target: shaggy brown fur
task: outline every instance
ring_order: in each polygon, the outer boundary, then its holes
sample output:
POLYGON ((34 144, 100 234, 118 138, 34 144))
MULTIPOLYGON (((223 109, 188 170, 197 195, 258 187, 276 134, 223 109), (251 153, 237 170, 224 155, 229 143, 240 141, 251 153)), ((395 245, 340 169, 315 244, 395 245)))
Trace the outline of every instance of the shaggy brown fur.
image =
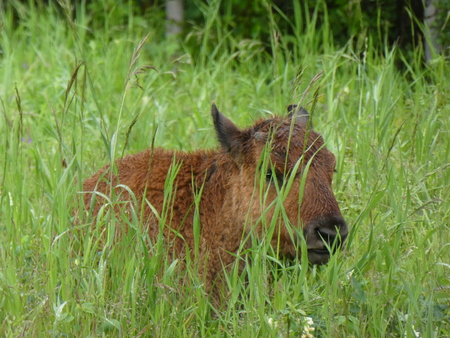
MULTIPOLYGON (((116 161, 116 171, 106 166, 84 182, 84 201, 87 209, 92 208, 94 216, 106 202, 100 195, 91 193, 95 191, 110 195, 112 186, 116 187, 115 193, 121 201, 131 201, 128 191, 117 184, 129 187, 137 201, 136 206, 129 202, 126 211, 132 207, 143 215, 142 221, 147 225, 150 238, 156 239, 160 230, 157 218, 148 203, 161 215, 164 202, 164 190, 166 178, 174 163, 181 164, 174 183, 172 192, 173 202, 164 229, 164 236, 176 257, 184 257, 187 245, 192 251, 194 247, 193 221, 195 208, 193 196, 202 190, 199 207, 200 223, 200 256, 209 256, 205 268, 207 292, 215 282, 224 267, 231 265, 240 246, 243 236, 253 229, 262 236, 264 231, 261 220, 262 209, 277 197, 277 188, 294 175, 293 184, 283 203, 290 224, 285 224, 280 217, 272 242, 284 256, 293 257, 299 255, 299 235, 288 231, 289 227, 302 229, 308 250, 308 258, 312 264, 323 264, 329 260, 329 247, 341 245, 348 231, 333 193, 331 185, 335 164, 335 156, 324 147, 322 137, 310 129, 306 110, 290 106, 291 113, 287 116, 258 121, 250 127, 241 131, 213 105, 212 114, 217 135, 222 147, 218 150, 199 150, 191 153, 170 151, 159 148, 146 150, 116 161), (269 150, 269 166, 261 172, 261 155, 264 149, 269 150), (302 199, 299 204, 301 180, 307 165, 309 165, 302 199), (265 202, 260 201, 260 190, 267 193, 265 202)), ((268 225, 273 215, 273 208, 265 216, 268 225)))

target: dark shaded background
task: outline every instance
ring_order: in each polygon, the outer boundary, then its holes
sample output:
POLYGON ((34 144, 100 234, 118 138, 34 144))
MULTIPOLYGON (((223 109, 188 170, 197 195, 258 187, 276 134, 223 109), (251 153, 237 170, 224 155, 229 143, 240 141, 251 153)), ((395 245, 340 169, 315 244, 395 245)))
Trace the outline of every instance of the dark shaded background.
MULTIPOLYGON (((260 41, 270 51, 271 26, 267 24, 270 10, 282 36, 301 34, 307 27, 309 19, 316 15, 316 27, 326 22, 330 23, 333 45, 338 48, 344 46, 351 39, 355 40, 354 47, 356 52, 361 51, 366 38, 370 37, 372 47, 381 51, 392 45, 396 44, 403 53, 413 53, 418 44, 424 43, 423 29, 425 4, 423 0, 339 0, 307 1, 293 0, 255 1, 232 0, 220 2, 219 12, 221 21, 236 39, 252 39, 260 41), (294 9, 296 2, 302 10, 300 19, 294 9)), ((134 14, 153 20, 159 20, 163 23, 165 19, 165 0, 70 0, 75 18, 81 7, 90 16, 92 25, 104 25, 105 13, 108 13, 108 20, 118 26, 125 25, 131 10, 134 14)), ((206 20, 204 7, 213 6, 218 2, 201 0, 184 0, 184 20, 182 24, 182 37, 186 37, 195 26, 202 27, 206 20)), ((58 4, 53 0, 12 0, 3 3, 3 7, 9 6, 18 21, 21 16, 21 7, 34 7, 38 10, 45 10, 49 3, 58 4)), ((441 1, 437 23, 438 41, 444 46, 450 46, 450 29, 444 30, 446 17, 450 7, 450 2, 441 1)), ((161 38, 164 38, 165 25, 160 24, 161 38)))

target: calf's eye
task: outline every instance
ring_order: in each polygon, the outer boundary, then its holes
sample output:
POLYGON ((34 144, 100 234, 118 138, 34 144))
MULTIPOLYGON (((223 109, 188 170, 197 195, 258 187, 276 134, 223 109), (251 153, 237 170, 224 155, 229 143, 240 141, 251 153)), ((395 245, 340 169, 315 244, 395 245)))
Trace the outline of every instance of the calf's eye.
POLYGON ((283 176, 280 172, 279 174, 276 170, 275 172, 269 169, 266 173, 266 181, 269 183, 271 183, 275 181, 275 179, 280 187, 283 183, 283 176))

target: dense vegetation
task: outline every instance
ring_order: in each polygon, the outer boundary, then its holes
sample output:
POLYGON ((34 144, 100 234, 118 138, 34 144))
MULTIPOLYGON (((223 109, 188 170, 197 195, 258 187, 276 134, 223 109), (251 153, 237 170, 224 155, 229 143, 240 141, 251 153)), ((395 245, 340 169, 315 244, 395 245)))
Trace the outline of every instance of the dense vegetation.
MULTIPOLYGON (((330 39, 332 22, 307 26, 301 35, 283 35, 269 11, 264 19, 270 32, 270 51, 257 39, 242 39, 230 33, 215 4, 201 7, 206 24, 194 27, 184 41, 164 40, 161 28, 165 24, 159 15, 142 17, 124 7, 125 18, 118 24, 106 6, 101 26, 81 4, 73 14, 70 7, 21 7, 19 20, 7 7, 1 14, 0 51, 0 189, 0 336, 12 337, 71 336, 196 336, 441 337, 450 335, 450 146, 450 76, 442 57, 424 66, 420 44, 409 57, 392 46, 375 52, 370 34, 357 52, 352 41, 337 49, 330 39), (114 239, 115 231, 123 226, 113 214, 96 224, 81 209, 81 181, 113 159, 154 145, 187 150, 217 146, 209 114, 212 101, 237 124, 244 127, 257 118, 285 112, 287 104, 300 103, 312 111, 315 129, 323 134, 329 148, 339 159, 333 187, 351 231, 345 250, 332 257, 328 266, 312 266, 278 259, 262 239, 243 258, 249 261, 243 276, 229 273, 230 298, 221 314, 214 311, 205 295, 193 263, 183 272, 167 262, 159 242, 148 251, 145 234, 137 220, 120 239, 114 239), (320 73, 319 79, 309 86, 310 81, 320 73)), ((297 10, 310 21, 315 18, 297 10)))

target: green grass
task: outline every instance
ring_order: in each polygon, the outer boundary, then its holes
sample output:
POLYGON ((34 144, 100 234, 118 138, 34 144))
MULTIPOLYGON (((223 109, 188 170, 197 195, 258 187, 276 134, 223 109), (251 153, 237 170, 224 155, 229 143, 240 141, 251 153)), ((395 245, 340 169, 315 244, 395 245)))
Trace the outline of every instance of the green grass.
MULTIPOLYGON (((21 7, 19 21, 14 26, 10 10, 1 13, 0 50, 0 185, 0 336, 12 337, 69 336, 81 337, 94 336, 300 336, 309 332, 318 337, 416 337, 442 337, 450 335, 450 79, 447 62, 440 58, 428 65, 420 65, 421 48, 417 48, 415 60, 404 59, 399 49, 387 47, 382 56, 372 50, 369 38, 363 59, 351 44, 339 50, 329 42, 329 27, 312 28, 293 37, 278 36, 269 42, 274 53, 264 52, 259 41, 238 41, 225 27, 214 4, 203 8, 208 19, 204 28, 195 29, 185 43, 162 40, 159 34, 162 23, 127 14, 125 24, 116 24, 110 11, 103 26, 78 7, 78 21, 72 22, 51 7, 44 11, 21 7), (321 267, 279 260, 264 241, 256 242, 246 257, 247 284, 235 269, 226 278, 233 292, 221 315, 214 315, 192 262, 188 261, 184 274, 166 259, 161 240, 148 251, 145 234, 136 220, 118 242, 113 239, 124 223, 108 214, 96 224, 81 211, 75 221, 74 212, 81 209, 81 181, 115 158, 154 146, 186 150, 217 147, 209 111, 212 102, 239 126, 247 126, 258 118, 286 112, 286 105, 300 101, 305 92, 304 104, 312 100, 317 89, 320 95, 313 115, 315 129, 323 134, 328 147, 338 158, 334 189, 351 231, 345 250, 332 258, 329 264, 321 267), (307 91, 309 81, 322 70, 324 76, 307 91), (155 67, 137 75, 139 87, 133 72, 141 66, 155 67), (148 39, 139 51, 135 49, 148 33, 148 39), (132 66, 130 60, 138 51, 140 56, 132 66), (190 47, 197 38, 199 49, 190 47), (180 288, 180 279, 189 281, 180 288)), ((267 21, 276 32, 276 25, 268 15, 267 21)))

